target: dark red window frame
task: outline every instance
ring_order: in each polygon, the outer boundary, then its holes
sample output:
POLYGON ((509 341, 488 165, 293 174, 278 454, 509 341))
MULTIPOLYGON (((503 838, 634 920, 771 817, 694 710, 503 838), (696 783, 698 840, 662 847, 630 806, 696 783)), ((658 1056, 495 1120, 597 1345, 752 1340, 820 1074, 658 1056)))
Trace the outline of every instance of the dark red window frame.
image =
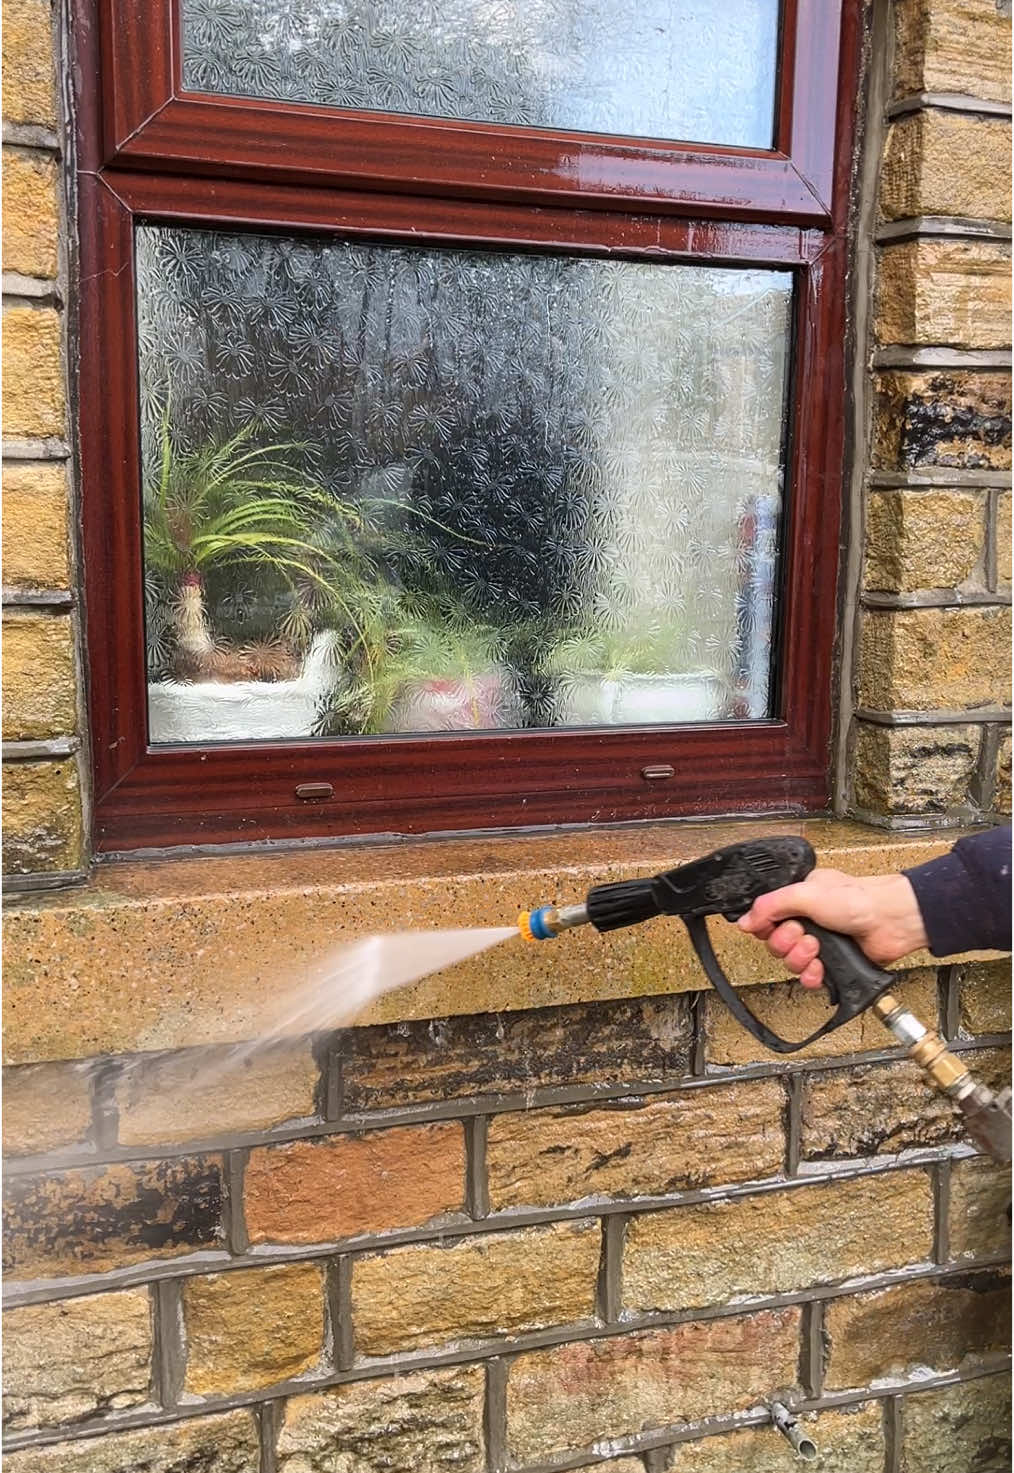
POLYGON ((622 821, 734 812, 815 812, 828 803, 832 668, 842 469, 845 255, 853 106, 858 70, 859 0, 784 0, 775 146, 771 151, 660 144, 200 96, 181 90, 176 0, 76 0, 75 24, 78 119, 80 444, 96 845, 105 851, 171 844, 622 821), (790 447, 776 718, 706 727, 500 733, 151 749, 147 744, 133 239, 136 220, 364 237, 793 268, 797 281, 790 447), (333 798, 306 803, 295 792, 303 784, 332 784, 333 798), (662 763, 674 774, 661 783, 642 775, 662 763))

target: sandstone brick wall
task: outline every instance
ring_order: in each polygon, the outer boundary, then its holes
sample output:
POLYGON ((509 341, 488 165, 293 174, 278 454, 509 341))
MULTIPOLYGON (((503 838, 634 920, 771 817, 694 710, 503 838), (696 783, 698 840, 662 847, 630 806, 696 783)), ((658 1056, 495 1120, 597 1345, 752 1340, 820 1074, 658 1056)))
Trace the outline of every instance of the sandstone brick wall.
MULTIPOLYGON (((217 1048, 25 1065, 5 1071, 3 1128, 7 1203, 4 1421, 8 1473, 439 1473, 600 1467, 616 1473, 778 1473, 789 1458, 760 1404, 779 1391, 801 1407, 828 1473, 988 1473, 1009 1467, 1007 1176, 964 1146, 955 1120, 868 1017, 786 1063, 757 1050, 710 993, 371 1027, 233 1058, 217 1048)), ((1009 811, 1010 384, 1008 358, 1010 6, 1002 0, 872 0, 874 93, 869 227, 868 333, 856 346, 860 406, 854 688, 843 682, 848 745, 838 761, 845 807, 878 823, 947 822, 1009 811)), ((73 482, 63 88, 52 0, 4 0, 4 873, 19 882, 59 884, 88 864, 73 482)), ((993 1082, 1009 1069, 1010 969, 987 965, 910 973, 902 991, 993 1082)), ((755 990, 751 1002, 785 1032, 812 1028, 814 1000, 780 986, 755 990)), ((23 997, 40 962, 28 944, 8 972, 23 997)), ((168 1006, 147 974, 145 1006, 168 1006)))
POLYGON ((1011 126, 1010 121, 1011 6, 996 0, 896 0, 873 6, 871 98, 857 291, 872 293, 868 323, 859 306, 857 467, 865 526, 852 699, 842 786, 852 812, 883 824, 966 821, 1010 813, 1011 126), (866 270, 866 235, 874 240, 872 267, 866 270))
POLYGON ((68 413, 67 336, 68 265, 63 198, 64 132, 59 104, 55 17, 51 0, 4 0, 3 9, 3 653, 3 870, 9 885, 29 876, 48 884, 80 875, 88 854, 82 808, 81 693, 77 656, 77 598, 72 553, 72 506, 69 471, 73 427, 68 413))
MULTIPOLYGON (((766 1055, 708 993, 549 1008, 490 1017, 380 1026, 294 1041, 262 1053, 208 1048, 8 1069, 4 1129, 6 1211, 5 1418, 8 1469, 116 1473, 196 1467, 211 1473, 320 1473, 336 1467, 404 1472, 605 1467, 613 1473, 784 1468, 789 1452, 764 1422, 763 1400, 780 1391, 800 1404, 827 1469, 863 1473, 1007 1467, 1008 1177, 962 1144, 957 1122, 869 1017, 788 1062, 766 1055)), ((984 1079, 1009 1068, 1010 967, 985 964, 906 973, 898 990, 923 1017, 939 1024, 984 1079)), ((750 989, 749 1002, 784 1032, 811 1030, 820 1002, 787 985, 750 989)))

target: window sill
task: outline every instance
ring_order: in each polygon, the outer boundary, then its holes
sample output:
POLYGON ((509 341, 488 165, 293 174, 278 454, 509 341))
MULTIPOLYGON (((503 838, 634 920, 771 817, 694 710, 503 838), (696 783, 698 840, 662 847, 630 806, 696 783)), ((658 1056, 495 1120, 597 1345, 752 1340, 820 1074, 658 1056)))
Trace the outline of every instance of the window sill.
MULTIPOLYGON (((752 819, 539 835, 478 838, 252 855, 125 862, 101 867, 85 889, 9 900, 3 922, 6 973, 5 1062, 20 1063, 233 1042, 258 1036, 286 993, 331 946, 375 932, 417 928, 511 925, 521 907, 578 901, 592 884, 671 866, 758 832, 806 835, 825 864, 865 874, 885 873, 922 862, 947 850, 957 834, 893 834, 849 822, 752 819)), ((707 985, 682 926, 660 922, 601 937, 587 929, 543 947, 513 942, 380 999, 356 1020, 360 1025, 702 989, 707 985)), ((762 947, 720 921, 714 924, 715 951, 736 986, 773 981, 785 975, 762 947)), ((905 959, 906 967, 936 963, 924 952, 905 959)))

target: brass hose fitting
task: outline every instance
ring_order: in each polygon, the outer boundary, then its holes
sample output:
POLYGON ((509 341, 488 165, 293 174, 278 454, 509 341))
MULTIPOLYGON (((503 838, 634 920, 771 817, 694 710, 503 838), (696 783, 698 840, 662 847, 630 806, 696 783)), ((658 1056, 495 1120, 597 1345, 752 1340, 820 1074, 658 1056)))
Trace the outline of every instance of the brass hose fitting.
POLYGON ((964 1090, 966 1082, 972 1088, 966 1064, 949 1051, 937 1033, 924 1025, 901 1005, 890 993, 885 993, 873 1003, 873 1011, 889 1029, 906 1047, 910 1057, 919 1065, 936 1088, 952 1097, 959 1096, 964 1090))
POLYGON ((924 1025, 889 993, 884 993, 873 1003, 873 1012, 906 1048, 909 1055, 922 1069, 932 1085, 955 1102, 963 1114, 968 1134, 983 1151, 1002 1163, 1011 1162, 1011 1091, 1007 1089, 997 1094, 973 1079, 964 1061, 948 1050, 938 1034, 924 1025))

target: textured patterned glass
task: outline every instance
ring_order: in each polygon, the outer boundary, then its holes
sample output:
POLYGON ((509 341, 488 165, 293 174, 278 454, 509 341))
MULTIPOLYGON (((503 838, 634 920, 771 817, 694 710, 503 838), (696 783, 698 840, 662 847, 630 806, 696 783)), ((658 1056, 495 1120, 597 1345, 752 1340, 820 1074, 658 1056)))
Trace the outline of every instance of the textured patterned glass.
POLYGON ((184 86, 196 91, 413 115, 654 138, 705 141, 767 149, 772 146, 779 0, 538 0, 242 0, 182 0, 184 86))
POLYGON ((137 245, 150 735, 154 742, 218 741, 446 730, 694 722, 768 716, 792 287, 790 272, 387 245, 139 226, 137 245))

